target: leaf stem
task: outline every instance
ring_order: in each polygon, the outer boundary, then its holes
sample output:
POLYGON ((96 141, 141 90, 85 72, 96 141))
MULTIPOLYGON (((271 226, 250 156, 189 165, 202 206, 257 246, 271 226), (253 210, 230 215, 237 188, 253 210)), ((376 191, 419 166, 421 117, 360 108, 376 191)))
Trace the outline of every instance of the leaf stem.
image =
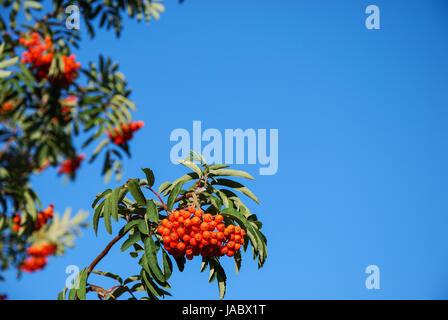
POLYGON ((156 192, 150 187, 143 185, 143 187, 144 187, 151 191, 152 193, 156 195, 162 204, 165 211, 167 211, 167 208, 164 202, 158 193, 156 192))

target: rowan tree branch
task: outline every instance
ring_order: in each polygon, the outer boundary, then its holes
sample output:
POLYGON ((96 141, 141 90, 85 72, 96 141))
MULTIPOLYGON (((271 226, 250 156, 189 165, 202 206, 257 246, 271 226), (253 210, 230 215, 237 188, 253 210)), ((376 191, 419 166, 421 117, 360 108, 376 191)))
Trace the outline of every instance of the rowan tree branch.
POLYGON ((104 249, 89 266, 86 271, 87 271, 87 277, 88 277, 98 263, 103 259, 105 255, 107 255, 110 250, 114 244, 120 240, 127 233, 123 233, 118 235, 113 239, 109 243, 104 249))

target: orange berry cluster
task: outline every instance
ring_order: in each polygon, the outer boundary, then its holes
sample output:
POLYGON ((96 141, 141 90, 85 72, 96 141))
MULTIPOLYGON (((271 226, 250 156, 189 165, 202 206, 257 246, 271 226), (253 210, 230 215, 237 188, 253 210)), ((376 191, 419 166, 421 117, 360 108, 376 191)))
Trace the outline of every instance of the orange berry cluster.
POLYGON ((50 79, 49 72, 51 64, 54 54, 51 50, 53 44, 50 37, 45 37, 43 42, 39 33, 34 32, 28 40, 22 37, 18 41, 25 46, 27 50, 23 54, 22 63, 29 63, 34 70, 38 81, 45 79, 49 80, 56 85, 60 87, 67 87, 78 75, 78 70, 80 67, 80 63, 75 61, 75 55, 66 56, 62 56, 63 69, 64 71, 62 74, 55 78, 50 79))
POLYGON ((47 256, 54 254, 56 250, 57 246, 51 243, 45 243, 40 245, 34 244, 26 250, 29 255, 30 255, 22 264, 20 268, 23 271, 28 272, 32 272, 37 271, 43 268, 47 263, 47 256))
POLYGON ((108 132, 108 136, 112 141, 114 143, 118 145, 123 144, 124 144, 128 141, 133 138, 133 133, 138 130, 144 126, 144 122, 142 121, 135 121, 128 124, 123 124, 121 127, 121 134, 119 128, 115 128, 112 132, 108 132))
POLYGON ((52 205, 51 203, 46 209, 38 213, 37 217, 37 221, 35 225, 35 230, 38 230, 42 228, 48 221, 50 219, 53 217, 54 207, 53 203, 52 205))
POLYGON ((81 162, 85 157, 85 155, 83 154, 81 154, 72 159, 68 159, 62 162, 62 163, 59 169, 58 168, 58 173, 62 173, 71 174, 75 172, 80 166, 81 162))
MULTIPOLYGON (((44 210, 38 213, 37 218, 36 224, 35 224, 34 228, 36 231, 42 228, 48 221, 50 219, 53 217, 54 206, 55 205, 51 204, 44 210)), ((17 213, 13 218, 14 225, 13 226, 13 230, 18 232, 20 228, 21 218, 20 214, 17 213)), ((26 226, 23 227, 26 228, 26 226)))
POLYGON ((22 45, 23 43, 28 50, 23 53, 23 57, 21 60, 22 63, 30 63, 32 67, 35 71, 38 82, 39 81, 47 77, 48 73, 54 54, 50 50, 52 46, 52 41, 50 37, 46 37, 42 43, 40 33, 35 32, 31 34, 31 38, 27 40, 22 37, 18 40, 22 45))
POLYGON ((14 107, 12 103, 8 102, 5 103, 4 102, 0 108, 0 114, 6 113, 12 111, 14 107))
POLYGON ((192 206, 187 209, 175 210, 164 219, 158 227, 157 231, 163 238, 164 248, 174 257, 186 256, 188 260, 192 260, 194 256, 213 257, 226 255, 231 257, 239 250, 244 242, 245 230, 232 224, 226 226, 223 222, 223 216, 218 214, 214 216, 208 213, 203 214, 202 210, 192 206))

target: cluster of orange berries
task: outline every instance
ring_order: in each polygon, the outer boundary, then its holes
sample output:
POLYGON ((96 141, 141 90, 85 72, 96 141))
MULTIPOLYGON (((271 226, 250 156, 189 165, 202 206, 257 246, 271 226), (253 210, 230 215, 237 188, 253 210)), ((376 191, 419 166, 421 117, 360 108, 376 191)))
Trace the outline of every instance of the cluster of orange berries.
POLYGON ((28 248, 27 252, 29 256, 22 264, 20 268, 23 271, 28 272, 32 272, 37 271, 43 268, 47 263, 47 257, 55 253, 57 246, 51 243, 45 243, 40 245, 34 244, 28 248))
MULTIPOLYGON (((36 231, 42 228, 48 221, 50 219, 53 217, 54 208, 54 204, 50 204, 46 209, 38 213, 37 218, 37 220, 34 227, 35 231, 36 231)), ((13 218, 14 225, 13 226, 13 230, 17 232, 20 228, 21 218, 20 214, 16 214, 13 218)), ((23 227, 26 228, 26 226, 23 227)))
POLYGON ((8 102, 4 103, 3 103, 0 109, 0 114, 6 113, 12 111, 14 107, 12 103, 8 102))
POLYGON ((58 173, 60 173, 73 174, 80 166, 82 161, 85 157, 85 155, 83 154, 75 156, 73 159, 68 159, 63 161, 59 169, 58 168, 58 173))
POLYGON ((124 144, 128 141, 133 138, 133 133, 138 130, 144 126, 144 122, 142 121, 135 121, 128 124, 123 124, 121 127, 121 133, 119 128, 115 128, 112 132, 108 132, 108 137, 111 139, 113 143, 118 144, 116 145, 124 144))
POLYGON ((49 72, 54 53, 51 49, 53 45, 51 38, 46 36, 43 42, 39 33, 34 32, 31 35, 30 39, 20 38, 19 42, 25 46, 27 50, 23 54, 22 63, 30 63, 35 72, 36 77, 38 81, 45 79, 49 80, 56 85, 60 87, 67 87, 78 75, 78 70, 80 67, 80 63, 75 61, 75 55, 66 56, 62 56, 63 69, 64 73, 55 78, 50 79, 49 72))
POLYGON ((214 216, 208 213, 204 214, 202 210, 192 206, 187 209, 175 210, 164 219, 158 227, 157 231, 163 238, 164 248, 174 257, 186 256, 188 260, 192 260, 194 256, 213 257, 226 255, 232 257, 241 247, 244 242, 245 230, 232 224, 226 226, 223 222, 223 216, 218 214, 214 216))

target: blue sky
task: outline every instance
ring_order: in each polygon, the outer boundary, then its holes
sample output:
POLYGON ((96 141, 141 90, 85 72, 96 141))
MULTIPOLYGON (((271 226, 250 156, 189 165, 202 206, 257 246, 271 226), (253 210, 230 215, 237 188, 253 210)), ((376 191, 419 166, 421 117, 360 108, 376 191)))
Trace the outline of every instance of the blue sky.
MULTIPOLYGON (((267 235, 269 255, 265 267, 259 271, 250 254, 245 255, 241 272, 236 277, 231 259, 224 262, 228 276, 227 299, 448 299, 447 170, 448 157, 447 100, 446 78, 447 70, 448 5, 442 1, 393 0, 351 1, 223 1, 187 1, 183 4, 168 0, 160 20, 149 25, 127 21, 120 40, 112 32, 100 31, 93 42, 85 37, 76 57, 84 64, 103 53, 118 61, 133 90, 132 98, 139 106, 134 118, 146 121, 146 126, 136 134, 131 144, 132 158, 124 162, 127 178, 142 176, 139 167, 151 167, 156 175, 156 185, 180 177, 186 170, 170 163, 170 132, 178 127, 191 131, 193 120, 201 120, 203 129, 279 129, 279 171, 273 176, 259 176, 257 164, 235 166, 253 174, 257 180, 245 183, 260 199, 261 205, 250 204, 251 209, 264 223, 263 231, 267 235), (364 9, 370 4, 378 5, 381 11, 381 30, 366 30, 364 9), (372 263, 380 268, 381 286, 379 290, 366 290, 364 269, 372 263)), ((0 292, 6 292, 11 299, 54 299, 65 283, 67 265, 87 266, 112 238, 102 227, 97 238, 89 227, 65 256, 51 259, 45 270, 15 281, 13 272, 7 272, 8 280, 0 284, 0 292)), ((76 182, 64 185, 53 168, 32 181, 44 204, 54 203, 57 208, 89 209, 95 194, 118 183, 105 184, 99 174, 101 163, 81 166, 76 182)), ((173 299, 218 299, 217 284, 208 284, 208 273, 199 273, 200 261, 189 262, 184 273, 175 272, 171 280, 173 299)), ((97 267, 126 277, 138 273, 137 261, 120 252, 118 246, 97 267)))

